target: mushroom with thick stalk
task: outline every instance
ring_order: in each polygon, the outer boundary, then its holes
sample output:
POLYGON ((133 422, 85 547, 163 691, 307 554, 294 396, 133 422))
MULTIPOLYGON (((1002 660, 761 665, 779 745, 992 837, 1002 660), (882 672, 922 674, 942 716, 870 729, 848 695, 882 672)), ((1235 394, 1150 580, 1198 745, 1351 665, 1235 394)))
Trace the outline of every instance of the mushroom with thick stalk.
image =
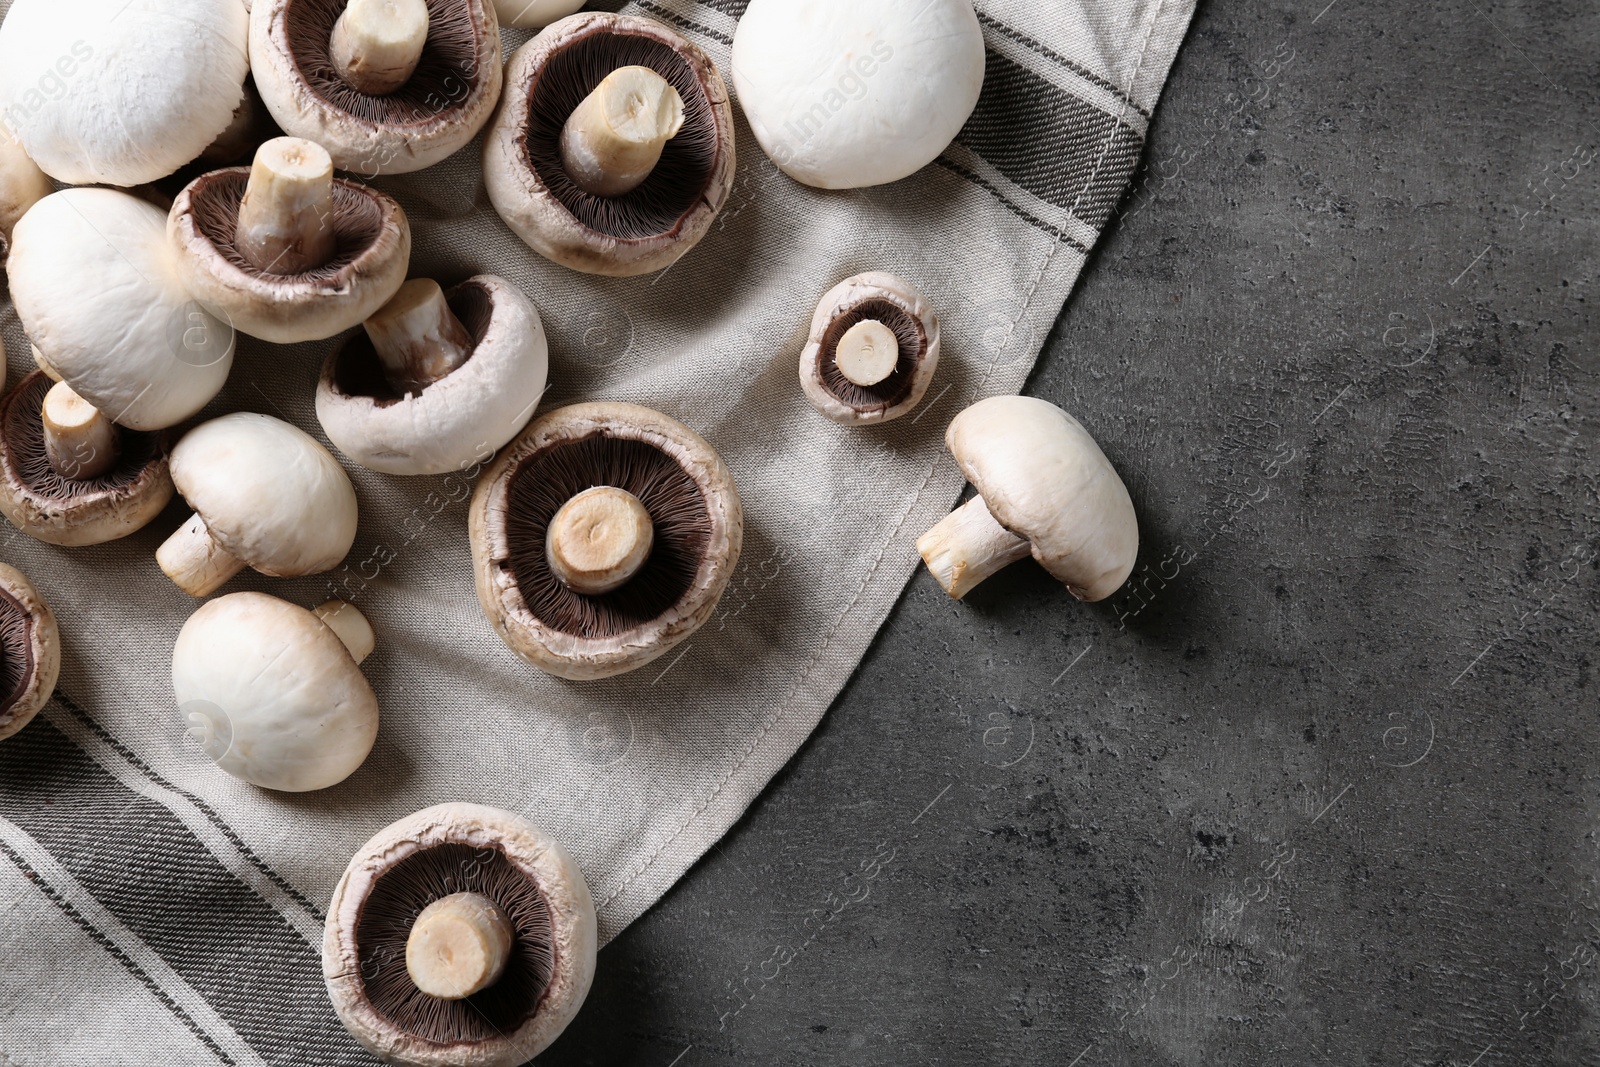
POLYGON ((517 1067, 546 1049, 575 1017, 589 991, 595 970, 597 934, 593 900, 579 867, 559 842, 518 815, 476 804, 446 804, 416 812, 379 832, 353 857, 334 892, 325 927, 322 964, 330 998, 343 1023, 363 1046, 386 1062, 422 1067, 517 1067))
POLYGON ((411 475, 448 473, 486 461, 526 425, 546 387, 549 348, 538 312, 524 294, 504 279, 482 274, 445 291, 433 280, 408 281, 396 297, 326 359, 317 390, 317 414, 328 437, 342 453, 363 466, 390 474, 411 475))
POLYGON ((930 570, 950 596, 960 599, 995 572, 1030 554, 1078 599, 1097 602, 1113 594, 1131 574, 1139 546, 1137 521, 1127 489, 1095 441, 1077 420, 1051 403, 1032 397, 1000 396, 980 401, 959 414, 946 431, 946 444, 979 494, 923 535, 916 546, 930 570))
POLYGON ((586 273, 616 276, 644 274, 670 266, 702 239, 729 196, 735 172, 735 135, 726 86, 708 55, 656 19, 587 11, 555 22, 517 51, 508 65, 506 93, 483 147, 484 174, 491 201, 508 226, 533 249, 553 261, 586 273))
POLYGON ((5 268, 14 227, 24 214, 35 204, 53 192, 54 186, 50 179, 25 152, 20 143, 9 136, 3 124, 0 124, 0 270, 5 268))
POLYGON ((548 673, 574 680, 606 678, 644 666, 688 638, 709 618, 729 582, 743 543, 742 506, 730 472, 708 442, 681 423, 655 411, 630 404, 588 403, 558 409, 539 417, 483 472, 468 515, 479 601, 495 630, 519 656, 548 673))
POLYGON ((279 419, 253 413, 235 413, 205 423, 186 434, 172 451, 170 466, 175 487, 196 513, 157 550, 157 562, 174 583, 195 597, 207 597, 248 566, 268 576, 291 577, 325 572, 337 566, 350 551, 357 529, 357 500, 350 480, 333 456, 310 436, 279 419))
POLYGON ((167 232, 180 278, 200 303, 251 336, 282 344, 329 338, 361 322, 390 300, 405 281, 412 238, 406 214, 393 199, 362 184, 333 176, 333 162, 321 145, 285 136, 263 143, 249 168, 229 168, 200 176, 178 195, 167 218, 167 232))
POLYGON ((523 29, 540 29, 557 20, 573 14, 583 7, 585 0, 493 0, 501 26, 523 29))
POLYGON ((799 377, 807 399, 828 418, 847 424, 887 422, 907 414, 921 402, 937 369, 941 347, 941 325, 929 301, 909 282, 888 273, 869 272, 846 279, 823 296, 814 314, 810 334, 800 357, 799 377))
POLYGON ((217 598, 198 609, 182 627, 173 651, 172 676, 175 695, 189 733, 222 771, 266 789, 299 792, 328 788, 344 780, 362 764, 375 743, 380 719, 376 697, 358 665, 374 650, 374 631, 353 605, 335 599, 311 611, 259 592, 240 592, 217 598))
POLYGON ((60 641, 56 622, 48 607, 27 577, 8 565, 0 563, 0 741, 14 735, 30 722, 53 694, 60 667, 60 641))

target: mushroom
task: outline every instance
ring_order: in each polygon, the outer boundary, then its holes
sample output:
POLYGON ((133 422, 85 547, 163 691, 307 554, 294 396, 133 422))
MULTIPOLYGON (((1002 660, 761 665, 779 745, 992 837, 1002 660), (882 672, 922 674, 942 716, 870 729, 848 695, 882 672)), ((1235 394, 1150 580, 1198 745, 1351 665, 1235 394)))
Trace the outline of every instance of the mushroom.
POLYGON ((823 296, 814 314, 808 341, 800 356, 799 377, 808 400, 829 419, 847 424, 891 421, 911 411, 921 402, 937 369, 942 334, 938 318, 925 297, 907 281, 886 273, 870 272, 846 279, 823 296))
POLYGON ((172 451, 170 463, 172 480, 195 514, 157 550, 157 560, 164 572, 183 590, 198 598, 208 596, 247 566, 270 576, 289 577, 326 572, 339 564, 351 549, 357 529, 357 500, 348 476, 329 452, 303 431, 273 417, 252 413, 234 413, 207 422, 186 434, 172 451))
POLYGON ((709 444, 686 426, 649 408, 617 403, 587 403, 557 409, 536 419, 481 476, 468 515, 477 593, 491 625, 515 653, 546 672, 571 680, 603 679, 644 666, 689 637, 710 617, 732 574, 743 542, 742 506, 730 472, 709 444))
POLYGON ((557 840, 514 813, 475 804, 443 804, 415 813, 380 831, 353 857, 334 892, 325 925, 323 967, 330 998, 343 1023, 363 1046, 385 1061, 419 1067, 516 1067, 545 1050, 575 1017, 590 989, 596 964, 597 927, 592 898, 580 868, 557 840))
POLYGON ((585 0, 493 0, 501 26, 522 29, 538 29, 576 12, 583 7, 585 0))
POLYGON ((357 182, 333 178, 333 162, 322 146, 296 137, 269 140, 258 149, 251 167, 221 169, 197 178, 179 194, 168 217, 167 230, 181 280, 200 303, 251 336, 282 344, 329 338, 361 322, 393 297, 406 278, 412 238, 406 214, 393 199, 357 182))
POLYGON ((52 383, 44 372, 32 372, 0 402, 0 510, 19 530, 47 543, 66 546, 98 544, 124 537, 144 527, 160 513, 173 496, 174 488, 168 465, 168 437, 165 431, 143 432, 118 427, 64 383, 52 383))
POLYGON ((247 52, 248 17, 243 3, 202 0, 77 0, 68 7, 57 0, 14 0, 0 27, 0 116, 44 172, 65 183, 134 186, 164 178, 200 155, 230 124, 241 100, 249 63, 247 52))
POLYGON ((38 201, 51 194, 54 188, 50 179, 25 152, 20 143, 7 135, 4 126, 0 124, 0 269, 5 267, 13 229, 22 216, 38 201))
POLYGON ((587 11, 555 22, 517 51, 507 67, 507 90, 484 146, 484 174, 491 201, 511 229, 539 254, 579 272, 630 277, 662 269, 677 261, 703 237, 730 194, 735 169, 735 135, 726 86, 709 57, 685 38, 651 18, 587 11))
POLYGON ((1004 567, 1030 554, 1078 599, 1097 602, 1113 594, 1131 574, 1138 548, 1138 524, 1127 489, 1090 434, 1073 417, 1049 402, 1031 397, 999 396, 980 401, 957 415, 946 432, 946 444, 979 494, 924 534, 917 542, 918 551, 942 587, 956 600, 1004 567))
POLYGON ((25 727, 52 696, 59 673, 60 645, 57 624, 48 607, 27 577, 8 565, 0 563, 0 740, 10 737, 25 727))
POLYGON ((371 176, 414 172, 439 162, 466 145, 489 120, 502 88, 500 28, 491 0, 258 0, 251 10, 249 45, 254 76, 265 105, 285 132, 324 145, 338 168, 371 176))
POLYGON ((363 763, 375 743, 380 719, 376 696, 358 666, 374 648, 373 630, 358 610, 343 601, 331 601, 312 611, 259 592, 239 592, 220 597, 201 606, 183 625, 173 650, 172 677, 178 707, 189 724, 189 733, 222 771, 263 788, 296 793, 327 788, 344 780, 363 763))
POLYGON ((741 106, 761 147, 780 169, 798 181, 818 188, 843 189, 878 185, 906 178, 937 158, 961 130, 977 104, 985 75, 986 56, 982 30, 970 0, 823 0, 799 5, 791 0, 752 0, 738 23, 732 50, 734 79, 741 106))
POLYGON ((234 332, 198 306, 180 282, 166 239, 163 212, 129 193, 106 189, 72 188, 44 197, 17 223, 8 271, 11 292, 18 316, 36 348, 45 354, 52 376, 67 382, 81 397, 118 424, 136 430, 161 430, 193 416, 219 392, 228 375, 234 355, 234 332))
POLYGON ((396 475, 439 474, 463 469, 488 459, 524 427, 546 388, 549 349, 539 314, 527 297, 503 278, 481 274, 445 292, 432 280, 414 280, 326 360, 317 389, 316 412, 329 439, 344 454, 365 467, 396 475))

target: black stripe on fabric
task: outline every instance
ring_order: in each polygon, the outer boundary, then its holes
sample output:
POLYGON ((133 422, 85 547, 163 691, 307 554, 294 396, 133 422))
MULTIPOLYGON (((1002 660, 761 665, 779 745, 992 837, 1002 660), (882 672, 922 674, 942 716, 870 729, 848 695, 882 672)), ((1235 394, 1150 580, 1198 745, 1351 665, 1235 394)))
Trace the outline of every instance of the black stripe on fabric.
POLYGON ((987 191, 1015 216, 1085 255, 1089 252, 1089 247, 1066 232, 1039 218, 1005 196, 998 188, 978 174, 941 155, 935 162, 944 168, 987 191))
POLYGON ((164 806, 125 787, 47 720, 38 720, 0 746, 0 812, 31 836, 93 897, 191 986, 264 1059, 277 1067, 343 1067, 374 1063, 337 1020, 326 993, 318 954, 282 916, 223 866, 182 822, 164 806))
POLYGON ((1152 118, 1152 112, 1133 101, 1128 92, 1116 84, 1057 52, 1038 40, 981 11, 977 11, 978 19, 983 25, 1056 63, 1081 79, 1109 92, 1147 119, 1152 118))
POLYGON ((735 19, 741 18, 748 7, 750 0, 696 0, 702 6, 719 11, 735 19))
POLYGON ((733 40, 731 36, 712 29, 685 17, 651 0, 637 0, 638 5, 643 9, 651 12, 659 17, 673 22, 682 27, 716 40, 731 47, 733 40))
MULTIPOLYGON (((235 1067, 236 1063, 200 1025, 135 961, 112 940, 95 926, 51 885, 19 854, 0 837, 0 851, 49 899, 93 940, 100 945, 154 996, 201 1042, 223 1063, 235 1067)), ((10 964, 15 970, 15 963, 10 964)))

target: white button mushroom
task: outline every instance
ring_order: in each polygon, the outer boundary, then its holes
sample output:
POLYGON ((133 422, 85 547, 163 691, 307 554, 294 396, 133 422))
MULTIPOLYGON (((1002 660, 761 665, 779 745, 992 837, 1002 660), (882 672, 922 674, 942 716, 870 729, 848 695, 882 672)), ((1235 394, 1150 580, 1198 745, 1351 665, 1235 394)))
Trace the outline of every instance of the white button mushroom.
POLYGON ((832 189, 864 187, 901 180, 934 160, 953 140, 976 106, 985 76, 985 49, 980 25, 970 0, 752 0, 739 22, 733 46, 733 76, 740 103, 762 148, 785 173, 807 185, 832 189))
POLYGON ((335 600, 312 612, 259 592, 240 592, 221 597, 200 607, 182 627, 173 651, 172 679, 179 708, 204 751, 225 772, 263 788, 295 792, 324 789, 344 780, 362 764, 376 741, 379 717, 376 697, 358 665, 373 648, 372 630, 353 606, 335 600))
POLYGON ((14 735, 30 722, 53 694, 59 671, 60 644, 56 621, 28 577, 0 562, 0 740, 14 735))
POLYGON ((20 143, 7 134, 4 125, 0 122, 0 270, 5 267, 13 229, 22 216, 36 203, 53 192, 53 183, 25 152, 20 143))
POLYGON ((189 432, 173 450, 170 463, 173 482, 196 514, 161 546, 156 557, 163 570, 178 586, 196 597, 208 596, 247 566, 269 576, 290 577, 324 572, 338 565, 350 551, 357 529, 357 499, 348 477, 333 456, 305 432, 272 417, 251 413, 237 413, 209 421, 189 432))
POLYGON ((1030 554, 1077 598, 1095 602, 1113 594, 1130 575, 1138 550, 1138 524, 1127 489, 1092 437, 1074 418, 1051 403, 1032 397, 1000 396, 980 401, 959 414, 947 430, 946 444, 979 494, 921 537, 916 546, 936 579, 957 600, 998 570, 1030 554))
POLYGON ((942 341, 940 322, 930 303, 911 283, 885 272, 870 272, 845 279, 822 297, 813 316, 809 337, 800 357, 799 376, 806 397, 824 416, 846 425, 892 421, 912 411, 924 397, 939 363, 942 341))
POLYGON ((523 29, 539 29, 557 20, 573 14, 583 7, 585 0, 494 0, 494 6, 501 26, 523 29))

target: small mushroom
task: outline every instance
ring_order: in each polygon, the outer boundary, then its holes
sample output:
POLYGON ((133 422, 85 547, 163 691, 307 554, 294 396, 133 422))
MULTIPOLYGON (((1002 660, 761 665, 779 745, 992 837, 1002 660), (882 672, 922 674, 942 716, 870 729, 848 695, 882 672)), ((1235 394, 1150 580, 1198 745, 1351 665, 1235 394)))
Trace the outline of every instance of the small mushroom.
POLYGON ((290 577, 326 572, 339 564, 350 551, 357 529, 357 500, 349 478, 331 454, 306 433, 278 419, 254 413, 234 413, 207 422, 186 434, 172 451, 170 466, 173 483, 196 513, 158 549, 157 560, 164 572, 183 590, 198 598, 208 596, 247 566, 269 576, 290 577))
POLYGON ((587 11, 555 22, 517 51, 508 65, 505 97, 484 145, 484 174, 491 201, 508 226, 539 254, 579 272, 630 277, 662 269, 677 261, 704 236, 729 195, 735 172, 735 135, 726 86, 708 55, 655 19, 587 11))
POLYGON ((467 144, 488 121, 500 95, 503 73, 499 24, 489 0, 257 0, 250 14, 250 53, 254 77, 267 108, 285 132, 324 145, 339 169, 372 176, 413 172, 440 162, 467 144))
POLYGON ((201 606, 183 625, 173 650, 172 677, 177 703, 189 724, 189 733, 222 771, 263 788, 296 793, 327 788, 344 780, 363 763, 375 743, 380 718, 375 694, 359 667, 376 643, 370 625, 355 607, 335 599, 311 612, 266 594, 241 591, 221 597, 201 606))
POLYGON ((60 645, 56 621, 28 577, 8 565, 0 563, 0 740, 10 737, 25 727, 52 696, 59 673, 60 645))
POLYGON ((384 1061, 418 1067, 517 1067, 546 1049, 575 1017, 588 993, 596 965, 597 928, 593 902, 580 868, 558 841, 516 814, 476 804, 445 804, 419 811, 378 832, 352 859, 335 890, 325 926, 322 963, 330 998, 343 1023, 362 1045, 384 1061))
POLYGON ((874 186, 906 178, 937 158, 961 130, 977 104, 985 76, 986 56, 982 30, 970 0, 822 0, 802 5, 791 0, 752 0, 739 21, 732 48, 734 80, 740 103, 763 150, 788 175, 805 184, 830 190, 874 186))
POLYGON ((923 535, 916 546, 942 587, 957 600, 1000 569, 1030 554, 1078 599, 1098 602, 1114 593, 1131 573, 1138 550, 1138 524, 1127 489, 1091 435, 1070 415, 1042 399, 1002 395, 977 402, 956 417, 947 430, 946 444, 979 494, 923 535))
POLYGON ((504 279, 481 274, 445 292, 432 280, 414 280, 325 361, 317 391, 317 414, 328 437, 342 453, 367 468, 398 475, 437 474, 460 470, 487 460, 526 425, 546 387, 549 348, 538 312, 524 294, 504 279))
POLYGON ((25 152, 20 143, 7 135, 4 126, 0 124, 0 270, 5 267, 13 229, 22 216, 36 203, 53 192, 53 183, 25 152))
POLYGON ((870 272, 846 279, 823 296, 813 317, 810 335, 800 357, 799 378, 808 400, 827 417, 843 424, 889 422, 913 410, 922 400, 937 368, 941 346, 941 328, 935 312, 924 296, 907 281, 886 273, 870 272))
POLYGON ((743 543, 742 507, 732 476, 712 447, 686 426, 649 408, 617 403, 588 403, 557 409, 538 418, 483 472, 469 511, 469 524, 477 592, 487 618, 513 651, 543 671, 572 680, 607 678, 644 666, 686 639, 710 617, 730 578, 743 543))
POLYGON ((200 303, 251 336, 282 344, 329 338, 361 322, 393 297, 405 280, 411 249, 410 224, 394 199, 356 182, 333 178, 333 163, 323 147, 297 137, 268 140, 257 152, 252 166, 219 170, 199 177, 179 194, 168 217, 167 232, 182 281, 200 303))
POLYGON ((539 29, 559 19, 575 13, 584 5, 585 0, 493 0, 501 26, 522 29, 539 29))

